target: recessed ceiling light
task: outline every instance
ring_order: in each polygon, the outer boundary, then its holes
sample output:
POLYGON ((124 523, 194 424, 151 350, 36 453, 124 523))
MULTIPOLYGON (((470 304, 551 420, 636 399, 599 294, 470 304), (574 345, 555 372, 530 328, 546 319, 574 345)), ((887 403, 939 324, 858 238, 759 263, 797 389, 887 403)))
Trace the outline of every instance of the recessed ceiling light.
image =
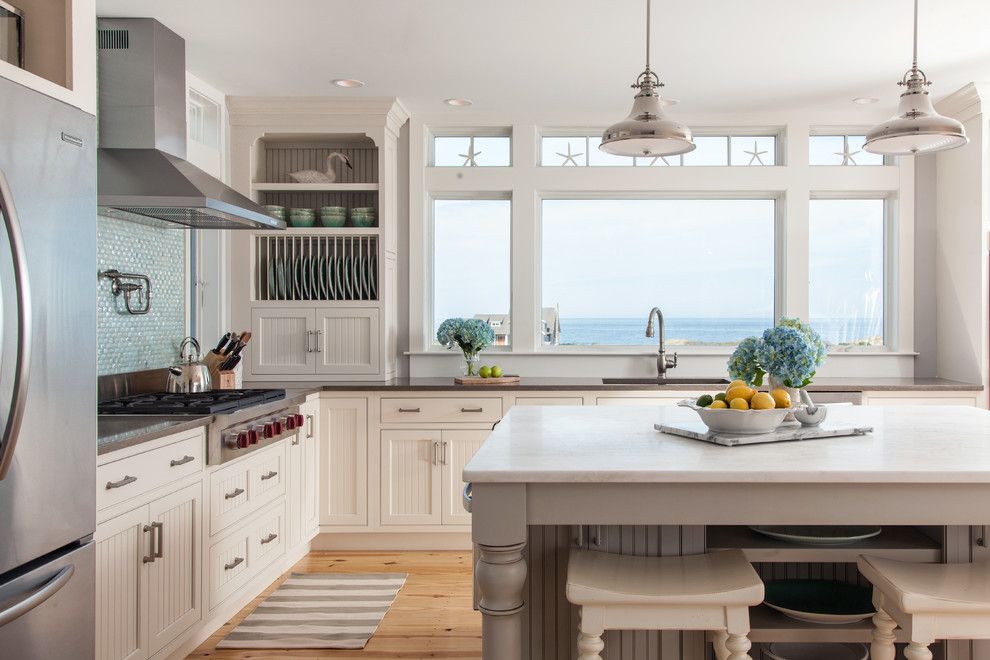
POLYGON ((472 101, 468 99, 458 98, 449 98, 444 100, 444 103, 451 106, 458 107, 467 107, 473 105, 472 101))
POLYGON ((880 100, 874 97, 857 97, 853 99, 853 102, 859 105, 868 105, 876 103, 880 100))
POLYGON ((365 86, 365 83, 362 81, 354 79, 333 79, 333 84, 339 87, 346 88, 356 88, 365 86))

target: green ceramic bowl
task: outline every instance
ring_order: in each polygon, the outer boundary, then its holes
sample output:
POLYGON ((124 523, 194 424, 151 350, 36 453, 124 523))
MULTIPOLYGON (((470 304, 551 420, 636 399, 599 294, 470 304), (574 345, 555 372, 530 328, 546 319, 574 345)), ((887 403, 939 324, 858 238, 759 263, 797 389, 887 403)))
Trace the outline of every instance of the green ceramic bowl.
POLYGON ((375 226, 376 220, 373 216, 356 216, 352 215, 351 222, 354 227, 366 228, 375 226))
POLYGON ((286 214, 285 207, 278 205, 266 205, 265 208, 269 214, 281 220, 285 220, 286 214))
POLYGON ((293 208, 289 210, 289 222, 292 227, 313 227, 316 219, 316 213, 314 209, 300 208, 293 208))
POLYGON ((320 208, 320 215, 346 215, 347 211, 346 207, 338 206, 325 206, 320 208))
POLYGON ((356 207, 351 209, 351 214, 366 215, 373 215, 376 213, 376 209, 373 207, 356 207))
POLYGON ((325 227, 343 227, 346 223, 346 216, 340 215, 327 215, 321 214, 320 219, 320 224, 325 227))

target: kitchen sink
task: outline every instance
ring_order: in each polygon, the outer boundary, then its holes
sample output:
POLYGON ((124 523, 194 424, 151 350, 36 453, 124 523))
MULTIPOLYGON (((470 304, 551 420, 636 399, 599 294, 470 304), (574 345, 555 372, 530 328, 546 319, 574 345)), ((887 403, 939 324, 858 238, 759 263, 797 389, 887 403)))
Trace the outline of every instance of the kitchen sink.
POLYGON ((654 377, 652 378, 602 378, 602 383, 606 385, 656 385, 660 384, 669 385, 722 385, 731 382, 727 379, 721 378, 669 378, 659 379, 654 377))

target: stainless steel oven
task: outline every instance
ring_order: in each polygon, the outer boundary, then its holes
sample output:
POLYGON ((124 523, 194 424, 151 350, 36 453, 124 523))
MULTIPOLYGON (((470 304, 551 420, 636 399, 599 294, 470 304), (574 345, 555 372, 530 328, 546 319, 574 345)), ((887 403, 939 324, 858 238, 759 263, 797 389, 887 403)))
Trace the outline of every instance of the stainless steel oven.
POLYGON ((23 36, 24 32, 23 13, 16 7, 4 1, 0 0, 0 59, 19 67, 24 68, 24 49, 23 36))

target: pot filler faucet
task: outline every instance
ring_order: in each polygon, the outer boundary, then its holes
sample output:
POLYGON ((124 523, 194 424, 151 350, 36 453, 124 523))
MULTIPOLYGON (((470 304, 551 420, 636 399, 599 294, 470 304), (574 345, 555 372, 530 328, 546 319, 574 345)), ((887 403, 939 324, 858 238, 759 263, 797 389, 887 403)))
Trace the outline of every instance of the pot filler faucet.
POLYGON ((649 313, 645 336, 650 337, 654 337, 654 318, 658 319, 659 324, 658 343, 657 370, 657 378, 659 383, 666 378, 666 374, 668 369, 676 368, 678 362, 676 352, 669 357, 667 356, 665 346, 665 332, 663 315, 659 307, 653 307, 649 313))

